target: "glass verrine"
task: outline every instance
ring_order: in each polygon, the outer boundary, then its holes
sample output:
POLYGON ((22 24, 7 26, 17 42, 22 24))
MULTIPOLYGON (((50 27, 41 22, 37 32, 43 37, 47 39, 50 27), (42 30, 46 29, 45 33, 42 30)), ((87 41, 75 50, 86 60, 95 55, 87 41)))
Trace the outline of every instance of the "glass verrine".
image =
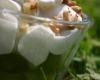
MULTIPOLYGON (((22 74, 21 79, 24 79, 25 76, 27 80, 63 80, 64 73, 66 72, 67 68, 72 60, 76 52, 83 37, 85 32, 88 30, 90 22, 86 15, 84 13, 83 20, 80 22, 73 22, 56 20, 48 18, 40 17, 24 14, 19 12, 15 12, 10 10, 4 9, 0 9, 1 16, 0 21, 1 26, 0 27, 0 37, 2 37, 2 42, 1 40, 0 45, 2 45, 2 47, 0 46, 1 49, 0 54, 1 59, 0 59, 2 62, 0 64, 4 66, 3 64, 7 65, 8 66, 9 64, 9 67, 1 67, 1 73, 4 72, 12 75, 9 76, 15 76, 11 74, 19 75, 17 80, 20 80, 20 74, 21 76, 22 74), (70 26, 75 27, 76 27, 77 25, 78 29, 77 28, 69 30, 65 30, 61 32, 58 32, 54 34, 52 34, 51 28, 48 27, 49 23, 53 23, 60 27, 70 26), (29 25, 29 31, 30 32, 26 33, 27 27, 25 24, 25 29, 19 27, 24 23, 29 25), (5 41, 5 45, 4 46, 3 41, 5 41), (8 27, 11 26, 10 28, 8 27), (6 46, 7 44, 7 48, 6 46)), ((15 80, 16 76, 15 77, 11 77, 10 80, 13 78, 13 80, 15 80)), ((2 77, 3 80, 6 80, 6 78, 2 77)))

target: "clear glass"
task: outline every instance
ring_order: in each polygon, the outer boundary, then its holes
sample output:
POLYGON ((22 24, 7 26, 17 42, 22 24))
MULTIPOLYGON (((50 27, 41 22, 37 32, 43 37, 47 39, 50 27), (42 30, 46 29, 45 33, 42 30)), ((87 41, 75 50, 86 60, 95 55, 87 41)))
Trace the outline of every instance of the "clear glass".
MULTIPOLYGON (((80 42, 81 41, 83 37, 85 32, 88 30, 90 23, 90 22, 87 16, 85 15, 84 14, 83 21, 81 22, 74 22, 60 21, 47 18, 40 17, 28 15, 18 12, 11 11, 6 9, 2 9, 1 8, 0 13, 8 13, 14 16, 18 19, 19 25, 22 19, 23 19, 29 23, 31 26, 33 22, 41 24, 47 24, 51 22, 55 23, 59 23, 62 24, 66 26, 79 26, 82 28, 78 31, 80 31, 80 33, 77 37, 73 44, 72 43, 70 47, 64 54, 58 55, 49 54, 47 60, 42 63, 38 66, 35 66, 28 61, 23 57, 22 57, 18 51, 17 52, 16 45, 13 50, 10 54, 4 54, 0 55, 0 74, 1 72, 0 79, 3 80, 63 80, 63 78, 67 69, 73 58, 78 49, 80 42)), ((16 39, 16 43, 17 45, 17 41, 16 39)), ((13 24, 13 21, 12 22, 13 24)))

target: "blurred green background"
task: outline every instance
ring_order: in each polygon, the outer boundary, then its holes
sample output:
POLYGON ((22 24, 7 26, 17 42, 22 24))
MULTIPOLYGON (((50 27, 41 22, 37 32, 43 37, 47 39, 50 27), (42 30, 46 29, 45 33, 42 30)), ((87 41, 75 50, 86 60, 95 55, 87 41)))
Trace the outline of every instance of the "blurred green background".
POLYGON ((76 55, 76 56, 71 64, 69 69, 68 70, 67 75, 65 79, 66 80, 100 80, 100 0, 76 0, 78 3, 78 5, 82 6, 83 11, 90 17, 92 26, 91 27, 87 33, 86 32, 85 37, 83 41, 81 42, 80 47, 77 54, 76 55))

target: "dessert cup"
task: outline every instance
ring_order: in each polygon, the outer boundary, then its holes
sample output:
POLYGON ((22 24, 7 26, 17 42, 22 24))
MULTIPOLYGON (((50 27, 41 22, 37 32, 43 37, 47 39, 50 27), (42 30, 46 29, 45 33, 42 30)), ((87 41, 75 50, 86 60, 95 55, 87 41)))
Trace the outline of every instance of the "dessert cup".
MULTIPOLYGON (((6 71, 10 76, 13 76, 17 74, 17 78, 16 76, 8 80, 20 80, 19 75, 23 75, 21 77, 23 80, 25 76, 26 80, 63 80, 63 78, 68 67, 77 51, 79 47, 80 42, 83 38, 86 31, 88 30, 90 22, 87 16, 84 14, 81 23, 80 21, 75 22, 56 20, 48 18, 40 17, 24 14, 20 12, 17 12, 5 9, 0 9, 0 13, 2 14, 2 13, 9 16, 10 17, 4 18, 3 18, 1 14, 0 21, 0 37, 2 37, 2 42, 0 41, 0 54, 1 59, 0 60, 4 62, 0 62, 0 65, 4 66, 4 64, 10 67, 6 68, 1 67, 1 75, 4 71, 6 75, 6 71), (78 29, 67 30, 53 34, 48 28, 48 23, 50 23, 52 22, 58 25, 68 26, 77 26, 80 28, 78 29), (28 33, 21 33, 19 32, 20 26, 21 25, 23 21, 29 25, 30 26, 29 31, 28 33), (11 46, 6 47, 4 45, 2 50, 2 46, 4 43, 11 46), (10 16, 12 16, 17 19, 7 19, 9 18, 13 18, 10 16), (8 26, 12 26, 8 29, 5 27, 10 27, 8 26), (31 26, 35 24, 37 25, 35 26, 31 26), (3 37, 4 39, 5 42, 3 42, 3 37), (3 25, 3 24, 7 24, 8 25, 3 25), (8 40, 7 39, 7 35, 8 36, 8 40), (11 39, 9 43, 9 39, 11 39), (33 48, 32 50, 29 48, 33 48), (14 29, 12 28, 13 26, 14 28, 14 29), (28 36, 31 35, 31 37, 28 36), (11 32, 12 30, 12 33, 9 32, 11 32), (8 49, 3 49, 6 48, 8 49), (4 51, 7 50, 9 51, 4 51), (11 75, 9 74, 12 73, 11 75), (8 32, 6 32, 7 30, 8 32), (29 51, 29 55, 28 53, 29 51), (3 28, 4 27, 6 28, 3 28), (12 34, 14 35, 11 35, 12 34), (32 39, 34 40, 31 40, 32 39), (15 78, 17 79, 14 79, 15 78)), ((3 76, 2 79, 2 80, 6 80, 3 76)))

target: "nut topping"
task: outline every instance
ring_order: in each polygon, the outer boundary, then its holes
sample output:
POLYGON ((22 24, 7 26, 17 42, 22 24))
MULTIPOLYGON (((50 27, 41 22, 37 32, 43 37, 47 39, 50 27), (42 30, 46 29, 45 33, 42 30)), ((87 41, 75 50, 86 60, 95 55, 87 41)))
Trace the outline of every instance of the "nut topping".
POLYGON ((25 2, 22 7, 23 7, 22 10, 22 12, 26 14, 35 15, 37 12, 37 1, 35 0, 29 0, 25 2))
POLYGON ((19 26, 19 31, 22 32, 26 33, 28 31, 29 25, 30 24, 25 23, 21 23, 20 28, 19 26))
POLYGON ((76 1, 68 0, 63 0, 63 4, 67 4, 69 6, 75 6, 76 5, 76 1))
POLYGON ((71 6, 71 7, 75 12, 80 13, 81 13, 82 10, 81 7, 77 6, 71 6))
POLYGON ((60 32, 60 30, 58 26, 54 23, 52 23, 52 22, 48 24, 52 31, 56 33, 60 32))
POLYGON ((65 21, 69 21, 69 12, 65 11, 63 13, 63 18, 65 21))

